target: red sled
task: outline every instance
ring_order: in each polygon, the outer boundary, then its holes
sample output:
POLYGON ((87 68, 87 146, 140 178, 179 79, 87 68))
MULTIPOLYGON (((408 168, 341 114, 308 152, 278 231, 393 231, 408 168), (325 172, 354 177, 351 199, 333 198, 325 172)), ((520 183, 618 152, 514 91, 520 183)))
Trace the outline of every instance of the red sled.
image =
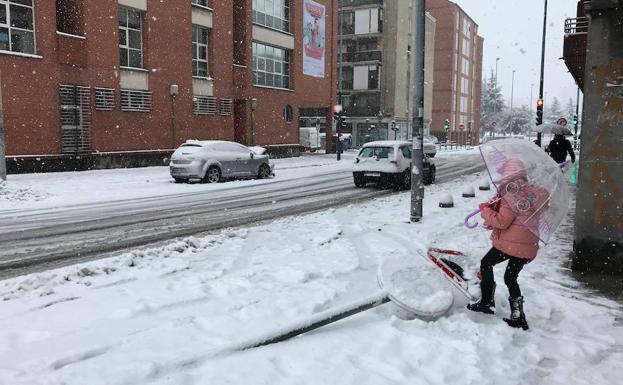
POLYGON ((463 276, 463 270, 461 266, 451 260, 454 257, 460 256, 464 258, 465 254, 459 251, 434 248, 430 248, 427 253, 427 259, 434 264, 445 278, 466 297, 471 301, 476 301, 480 299, 469 292, 471 280, 466 280, 463 276))

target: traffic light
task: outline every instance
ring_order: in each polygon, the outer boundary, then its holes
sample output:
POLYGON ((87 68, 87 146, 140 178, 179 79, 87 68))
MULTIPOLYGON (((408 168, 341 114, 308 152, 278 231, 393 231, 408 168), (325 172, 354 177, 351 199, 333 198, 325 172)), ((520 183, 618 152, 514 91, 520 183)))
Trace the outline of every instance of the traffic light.
POLYGON ((543 99, 537 99, 536 119, 536 125, 542 125, 543 123, 543 99))
POLYGON ((578 121, 578 115, 574 114, 572 118, 572 123, 574 126, 577 125, 578 121))
POLYGON ((397 131, 396 122, 397 121, 393 120, 391 122, 391 130, 396 131, 397 131))
POLYGON ((343 129, 347 127, 346 118, 346 116, 342 115, 340 117, 340 125, 342 129, 343 127, 343 129))
POLYGON ((447 131, 449 128, 449 121, 447 118, 444 122, 444 129, 447 131))
POLYGON ((336 123, 339 123, 340 121, 340 117, 341 113, 339 112, 334 112, 334 119, 336 123))

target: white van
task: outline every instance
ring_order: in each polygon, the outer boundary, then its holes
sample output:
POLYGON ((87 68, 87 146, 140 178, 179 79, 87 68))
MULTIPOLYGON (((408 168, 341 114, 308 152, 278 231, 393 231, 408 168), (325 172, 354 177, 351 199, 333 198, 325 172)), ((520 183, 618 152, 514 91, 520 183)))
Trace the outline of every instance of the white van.
POLYGON ((299 144, 305 149, 313 152, 320 148, 320 135, 319 131, 317 127, 300 127, 299 130, 300 135, 299 138, 299 144))

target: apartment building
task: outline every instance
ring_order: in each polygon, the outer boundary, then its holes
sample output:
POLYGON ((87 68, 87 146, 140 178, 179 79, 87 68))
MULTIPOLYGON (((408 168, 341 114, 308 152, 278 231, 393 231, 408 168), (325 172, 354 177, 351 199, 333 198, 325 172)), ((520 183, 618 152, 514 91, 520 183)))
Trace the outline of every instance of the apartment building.
MULTIPOLYGON (((344 112, 347 117, 347 133, 352 133, 353 145, 360 145, 369 141, 385 139, 405 139, 411 136, 411 129, 413 106, 413 76, 415 36, 415 16, 412 0, 340 0, 340 15, 341 19, 339 44, 341 81, 338 90, 338 99, 343 106, 344 112)), ((432 100, 435 35, 435 19, 428 13, 426 19, 425 86, 426 100, 432 100)), ((432 104, 425 103, 424 119, 426 128, 432 117, 432 104)))
POLYGON ((337 0, 0 0, 0 90, 9 170, 20 171, 19 164, 34 163, 52 165, 71 164, 70 159, 113 156, 117 159, 166 154, 187 139, 219 139, 286 148, 298 144, 299 118, 312 118, 324 125, 331 121, 337 82, 337 0))
POLYGON ((460 6, 448 0, 428 0, 426 4, 427 10, 436 20, 435 58, 432 119, 430 126, 431 134, 436 135, 441 139, 446 138, 464 143, 479 137, 480 125, 480 102, 482 75, 483 38, 478 35, 478 26, 460 6), (449 131, 446 136, 444 128, 445 119, 449 121, 449 131))

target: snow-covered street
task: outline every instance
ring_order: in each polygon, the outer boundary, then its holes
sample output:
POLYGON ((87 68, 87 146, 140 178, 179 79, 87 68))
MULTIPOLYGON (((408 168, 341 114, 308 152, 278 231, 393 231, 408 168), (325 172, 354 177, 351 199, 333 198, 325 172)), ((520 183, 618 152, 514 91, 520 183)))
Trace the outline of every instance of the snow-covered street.
MULTIPOLYGON (((45 263, 48 269, 67 265, 69 260, 81 262, 124 249, 196 234, 200 232, 244 225, 270 219, 328 208, 392 193, 392 189, 367 188, 363 189, 354 187, 351 169, 355 153, 349 152, 340 163, 332 155, 310 155, 300 158, 278 159, 280 170, 272 179, 235 181, 215 184, 174 184, 165 167, 124 170, 102 170, 79 173, 17 175, 5 186, 0 185, 0 201, 3 195, 8 209, 0 210, 0 277, 25 274, 45 263), (49 195, 38 201, 36 192, 48 191, 49 195), (2 194, 7 191, 16 193, 2 194)), ((475 172, 483 167, 476 149, 453 152, 437 161, 438 182, 475 172)))
POLYGON ((426 262, 417 255, 432 246, 463 250, 473 259, 473 270, 489 246, 488 232, 483 229, 469 230, 463 227, 463 217, 491 194, 477 190, 477 199, 459 197, 465 185, 479 186, 482 174, 427 188, 423 223, 408 225, 409 193, 403 193, 312 214, 290 217, 244 229, 227 229, 202 238, 187 238, 159 248, 137 250, 112 258, 1 281, 0 286, 0 384, 434 384, 618 384, 623 361, 623 325, 620 305, 585 288, 571 277, 565 264, 572 240, 572 223, 568 220, 559 228, 556 240, 541 250, 538 258, 524 269, 519 280, 526 299, 525 311, 531 328, 528 332, 509 328, 500 318, 508 314, 507 291, 502 284, 502 267, 497 267, 496 317, 471 313, 464 308, 466 301, 457 291, 451 312, 435 321, 401 320, 390 303, 282 343, 240 352, 225 352, 233 345, 265 335, 325 310, 365 298, 379 291, 375 274, 380 260, 393 256, 426 262), (437 204, 442 194, 453 193, 456 208, 442 210, 437 204))

